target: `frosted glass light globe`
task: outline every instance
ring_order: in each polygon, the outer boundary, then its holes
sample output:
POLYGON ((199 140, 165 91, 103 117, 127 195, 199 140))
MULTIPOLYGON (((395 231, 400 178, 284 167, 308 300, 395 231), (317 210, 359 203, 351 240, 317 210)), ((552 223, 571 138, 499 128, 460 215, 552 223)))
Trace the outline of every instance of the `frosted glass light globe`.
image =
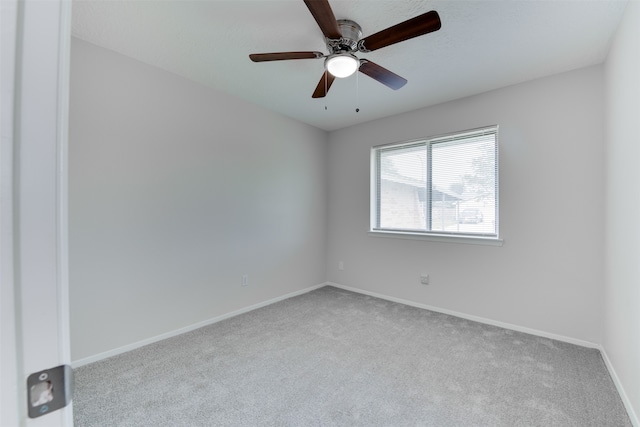
POLYGON ((330 56, 326 61, 326 68, 329 73, 338 78, 344 78, 350 76, 356 72, 359 66, 359 61, 354 55, 347 53, 344 54, 339 54, 330 56))

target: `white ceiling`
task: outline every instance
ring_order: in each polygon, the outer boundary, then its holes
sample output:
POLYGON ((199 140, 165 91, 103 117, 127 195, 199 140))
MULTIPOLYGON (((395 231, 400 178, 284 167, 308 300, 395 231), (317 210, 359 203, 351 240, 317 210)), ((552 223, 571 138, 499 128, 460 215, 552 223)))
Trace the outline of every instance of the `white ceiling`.
POLYGON ((408 85, 394 91, 360 73, 346 79, 336 79, 326 98, 312 99, 311 95, 323 72, 323 59, 252 63, 247 56, 251 53, 290 51, 326 51, 322 33, 302 0, 209 0, 205 1, 171 0, 73 0, 72 35, 185 77, 209 87, 232 94, 322 129, 332 130, 424 107, 553 74, 600 63, 605 59, 610 41, 621 19, 627 0, 447 0, 443 1, 415 0, 335 0, 330 3, 337 19, 347 18, 359 22, 366 36, 430 10, 437 10, 443 26, 439 31, 365 54, 358 54, 408 79, 408 85))

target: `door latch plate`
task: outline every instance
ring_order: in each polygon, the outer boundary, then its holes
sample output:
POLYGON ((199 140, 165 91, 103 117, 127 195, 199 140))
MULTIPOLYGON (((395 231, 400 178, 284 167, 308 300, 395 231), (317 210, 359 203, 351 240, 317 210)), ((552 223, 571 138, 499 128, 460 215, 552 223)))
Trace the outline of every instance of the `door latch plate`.
POLYGON ((62 365, 57 367, 34 373, 28 376, 27 382, 28 414, 29 418, 36 418, 67 406, 71 401, 72 393, 73 371, 69 365, 62 365))

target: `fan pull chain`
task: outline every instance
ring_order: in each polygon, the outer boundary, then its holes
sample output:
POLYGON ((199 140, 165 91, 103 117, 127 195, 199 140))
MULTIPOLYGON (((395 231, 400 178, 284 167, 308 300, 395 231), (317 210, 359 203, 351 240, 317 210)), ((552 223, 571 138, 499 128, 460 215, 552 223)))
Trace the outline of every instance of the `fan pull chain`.
MULTIPOLYGON (((325 95, 325 101, 326 99, 327 93, 328 91, 327 86, 328 80, 328 76, 327 72, 325 72, 324 77, 325 95)), ((325 102, 325 111, 327 110, 327 106, 325 102)))
POLYGON ((356 73, 356 107, 355 111, 357 114, 360 110, 358 106, 359 104, 359 74, 357 70, 356 73))

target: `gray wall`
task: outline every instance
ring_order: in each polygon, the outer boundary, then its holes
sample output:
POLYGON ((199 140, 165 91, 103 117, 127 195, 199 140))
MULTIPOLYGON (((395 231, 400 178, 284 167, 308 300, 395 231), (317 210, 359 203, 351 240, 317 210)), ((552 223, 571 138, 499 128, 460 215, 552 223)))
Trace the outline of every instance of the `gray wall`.
POLYGON ((603 150, 603 71, 601 65, 517 85, 330 133, 329 158, 329 227, 327 279, 339 284, 487 319, 594 343, 601 342, 602 312, 604 192, 603 150), (500 164, 500 235, 505 240, 502 247, 371 237, 367 232, 369 225, 369 159, 372 146, 469 129, 494 124, 499 124, 500 164), (420 273, 430 274, 430 286, 419 284, 420 273), (344 271, 337 269, 340 261, 344 262, 344 271))
POLYGON ((604 292, 605 321, 604 326, 604 347, 617 376, 634 408, 637 425, 640 413, 640 189, 640 2, 629 2, 625 15, 612 46, 606 65, 606 131, 607 141, 606 182, 606 276, 604 292))
POLYGON ((327 281, 449 310, 603 345, 617 380, 637 413, 640 400, 639 267, 640 252, 639 139, 637 119, 640 115, 639 3, 630 3, 605 65, 591 67, 337 131, 328 134, 74 38, 72 46, 70 149, 70 225, 72 357, 73 361, 105 352, 327 281), (500 232, 505 244, 499 247, 369 237, 369 147, 493 124, 500 124, 500 232), (431 274, 430 286, 419 285, 419 273, 431 274), (241 274, 249 274, 249 287, 240 287, 241 274))
POLYGON ((326 133, 104 49, 73 38, 71 61, 69 192, 70 202, 70 278, 72 361, 131 344, 323 282, 325 277, 326 203, 326 133), (249 275, 249 286, 240 287, 242 274, 249 275))

